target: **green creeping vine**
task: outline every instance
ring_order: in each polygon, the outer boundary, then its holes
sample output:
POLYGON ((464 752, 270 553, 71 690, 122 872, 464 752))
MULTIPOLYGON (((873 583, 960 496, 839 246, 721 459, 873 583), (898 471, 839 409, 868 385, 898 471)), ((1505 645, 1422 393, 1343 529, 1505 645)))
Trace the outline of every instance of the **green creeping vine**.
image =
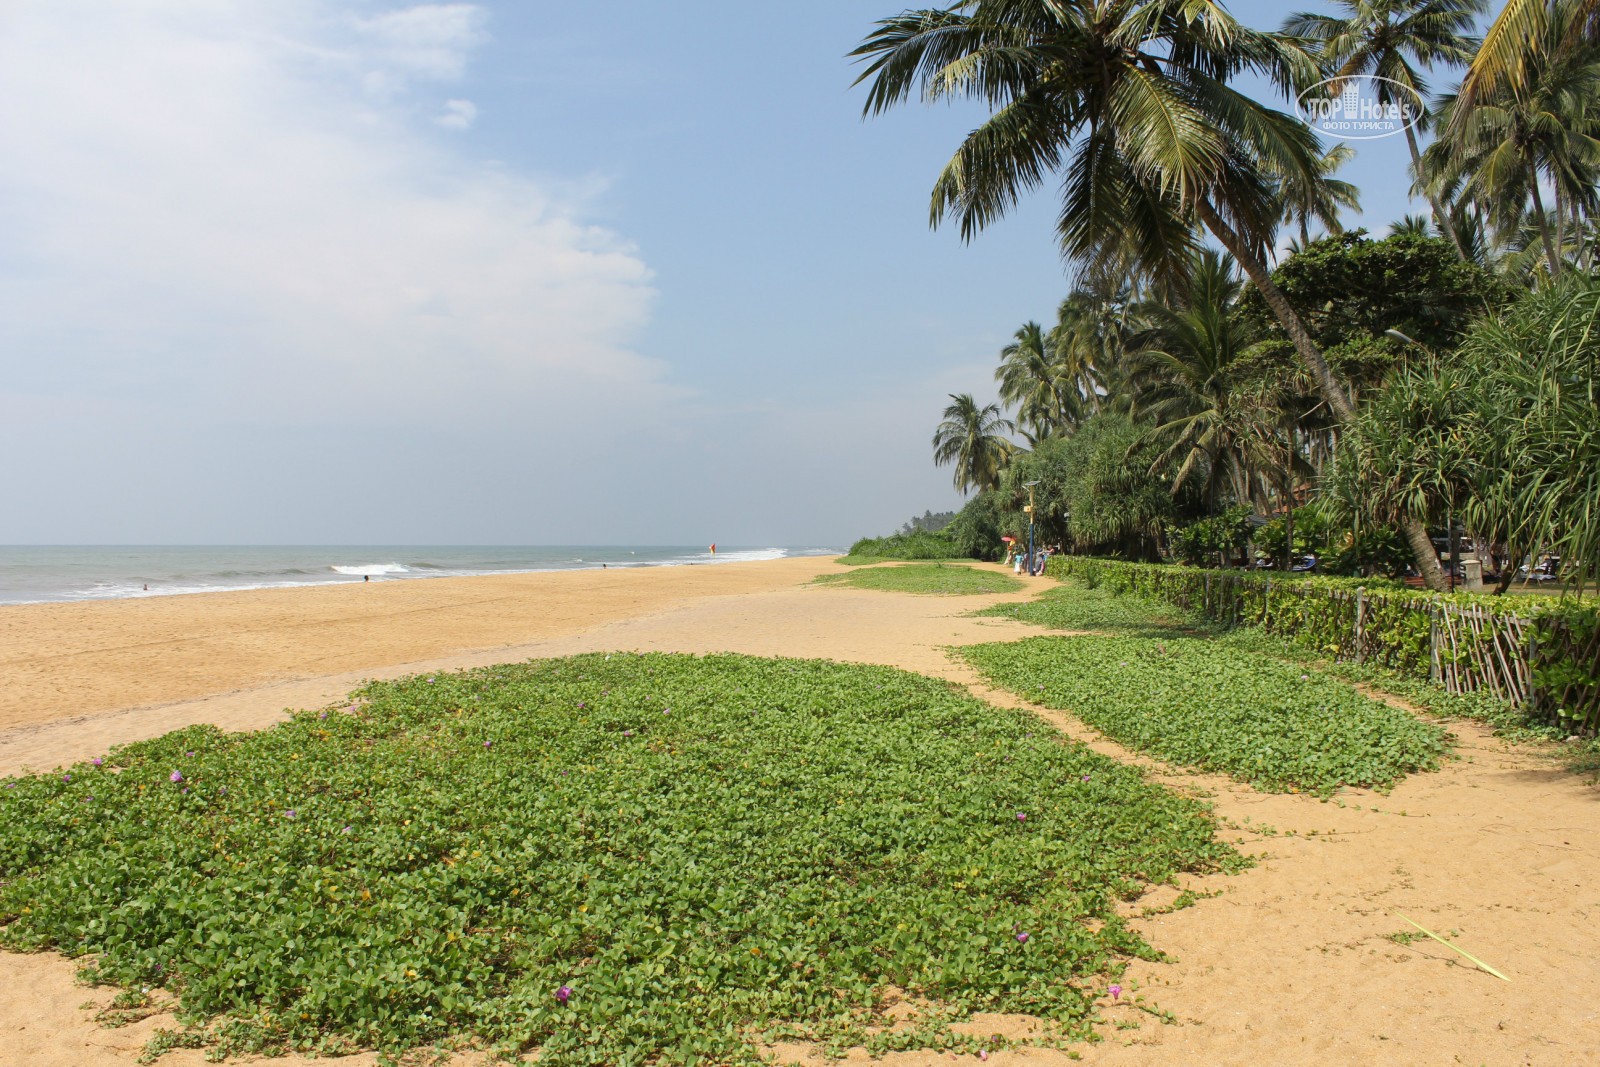
POLYGON ((1499 616, 1517 615, 1525 624, 1533 645, 1512 654, 1527 656, 1532 685, 1529 712, 1569 731, 1600 733, 1600 611, 1591 599, 1543 597, 1509 599, 1490 595, 1459 593, 1450 596, 1414 591, 1384 579, 1352 579, 1215 570, 1060 555, 1050 561, 1046 571, 1056 578, 1071 578, 1085 586, 1161 600, 1224 626, 1241 625, 1284 636, 1304 649, 1335 660, 1356 660, 1420 678, 1429 678, 1436 663, 1456 676, 1471 667, 1474 657, 1495 659, 1506 652, 1487 644, 1473 648, 1471 628, 1462 628, 1460 645, 1453 641, 1433 641, 1435 611, 1443 604, 1499 616), (1363 586, 1367 594, 1358 656, 1356 645, 1356 591, 1363 586))
POLYGON ((1445 732, 1395 708, 1360 695, 1345 684, 1278 661, 1197 637, 1038 637, 1015 643, 982 645, 963 650, 970 662, 999 685, 1046 706, 1064 709, 1124 745, 1192 769, 1221 772, 1268 790, 1329 793, 1339 786, 1390 786, 1405 773, 1434 768, 1447 748, 1445 732))
POLYGON ((371 684, 351 707, 306 713, 258 734, 191 727, 52 774, 6 779, 0 789, 0 945, 97 956, 89 976, 132 989, 158 984, 178 997, 186 1030, 163 1036, 160 1048, 208 1043, 212 1052, 405 1050, 452 1039, 515 1054, 539 1048, 541 1064, 758 1062, 761 1042, 782 1035, 843 1046, 872 1042, 889 986, 936 1003, 919 1028, 893 1042, 977 1050, 947 1020, 977 1009, 1035 1014, 1057 1021, 1049 1040, 1086 1037, 1093 999, 1126 957, 1159 955, 1116 916, 1115 903, 1187 870, 1236 869, 1247 862, 1216 838, 1209 809, 1043 727, 1031 714, 976 701, 943 683, 897 670, 814 661, 613 653, 371 684))

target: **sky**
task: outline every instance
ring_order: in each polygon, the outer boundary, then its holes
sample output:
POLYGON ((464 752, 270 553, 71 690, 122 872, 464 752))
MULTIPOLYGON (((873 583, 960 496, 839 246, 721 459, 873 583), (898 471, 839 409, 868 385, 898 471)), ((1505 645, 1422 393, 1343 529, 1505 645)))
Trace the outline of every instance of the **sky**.
MULTIPOLYGON (((745 0, 405 3, 347 0, 13 0, 0 9, 0 452, 0 544, 619 544, 840 545, 961 502, 948 469, 933 466, 929 438, 952 391, 993 399, 997 353, 1024 320, 1048 321, 1071 284, 1052 237, 1055 195, 1047 188, 971 243, 928 225, 928 193, 941 166, 983 113, 970 106, 909 107, 864 122, 848 51, 897 5, 818 0, 803 7, 745 0)), ((1360 185, 1365 215, 1347 220, 1378 233, 1409 211, 1403 138, 1363 142, 1341 177, 1360 185)), ((1275 28, 1286 6, 1242 1, 1231 8, 1248 25, 1275 28)))

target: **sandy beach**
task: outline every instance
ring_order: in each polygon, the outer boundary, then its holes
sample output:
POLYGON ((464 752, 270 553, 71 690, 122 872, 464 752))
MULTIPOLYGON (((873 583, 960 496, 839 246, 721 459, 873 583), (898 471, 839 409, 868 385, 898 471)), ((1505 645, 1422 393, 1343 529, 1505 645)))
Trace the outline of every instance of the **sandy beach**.
MULTIPOLYGON (((1060 713, 1040 716, 1105 753, 1147 766, 1165 785, 1210 796, 1229 836, 1264 858, 1253 870, 1189 881, 1205 897, 1192 907, 1135 921, 1170 962, 1135 962, 1123 983, 1166 1017, 1127 1006, 1108 1007, 1103 1042, 1076 1048, 1083 1062, 1113 1064, 1600 1064, 1600 789, 1563 771, 1546 753, 1505 745, 1473 723, 1452 723, 1461 759, 1404 781, 1389 795, 1343 790, 1344 808, 1307 796, 1264 794, 1221 777, 1183 774, 1131 755, 1060 713), (1407 928, 1401 914, 1445 935, 1510 976, 1509 983, 1477 970, 1439 942, 1387 938, 1407 928)), ((1030 579, 1030 591, 1002 596, 926 597, 809 585, 815 575, 842 570, 827 557, 708 566, 447 579, 0 608, 0 773, 44 770, 191 723, 210 722, 231 730, 260 728, 292 709, 331 703, 366 678, 596 650, 736 651, 882 663, 957 681, 996 702, 1019 703, 1011 694, 990 692, 946 653, 949 646, 1018 638, 1040 631, 1009 619, 967 617, 976 607, 1025 598, 1054 583, 1030 579)), ((75 985, 75 963, 47 953, 0 956, 0 1062, 27 1067, 129 1067, 156 1026, 172 1026, 171 1016, 155 1016, 121 1029, 101 1029, 83 1004, 108 1004, 112 991, 75 985)), ((1037 1049, 992 1054, 990 1063, 1069 1063, 1065 1052, 1037 1049)), ((975 1031, 1020 1034, 1033 1022, 1008 1016, 974 1021, 975 1031)), ((885 1057, 890 1064, 952 1062, 926 1051, 885 1057)), ((200 1051, 178 1051, 159 1061, 177 1067, 203 1064, 200 1051)), ((1171 899, 1165 890, 1138 902, 1130 913, 1171 899)), ((783 1048, 784 1059, 806 1060, 806 1050, 783 1048)), ((333 1061, 365 1067, 373 1056, 333 1061)))

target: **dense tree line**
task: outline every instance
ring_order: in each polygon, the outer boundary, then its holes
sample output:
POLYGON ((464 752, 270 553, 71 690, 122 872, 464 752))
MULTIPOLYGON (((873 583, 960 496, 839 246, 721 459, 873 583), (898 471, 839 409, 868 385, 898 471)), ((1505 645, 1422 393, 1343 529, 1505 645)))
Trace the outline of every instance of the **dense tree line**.
POLYGON ((969 239, 1046 181, 1060 181, 1059 243, 1077 281, 1049 323, 1025 322, 1000 354, 996 405, 955 394, 934 437, 935 461, 953 465, 957 487, 978 493, 956 526, 1017 534, 1031 481, 1044 538, 1080 551, 1244 562, 1247 543, 1288 563, 1309 540, 1337 567, 1354 571, 1414 569, 1433 589, 1444 586, 1434 534, 1462 525, 1481 556, 1557 553, 1579 577, 1595 578, 1600 561, 1600 450, 1595 371, 1600 342, 1600 296, 1594 277, 1600 155, 1600 4, 1575 0, 1511 0, 1478 40, 1481 0, 1338 0, 1334 14, 1293 14, 1276 33, 1241 26, 1219 3, 1191 0, 973 0, 945 9, 907 11, 879 23, 858 48, 870 114, 912 99, 976 98, 991 110, 937 177, 930 208, 935 225, 952 218, 969 239), (1319 84, 1376 74, 1378 93, 1417 102, 1405 127, 1414 191, 1430 214, 1398 220, 1384 237, 1342 230, 1339 210, 1358 206, 1359 190, 1335 177, 1350 148, 1322 149, 1308 124, 1233 87, 1240 74, 1263 75, 1289 99, 1319 84), (1456 67, 1460 84, 1437 94, 1429 80, 1456 67))

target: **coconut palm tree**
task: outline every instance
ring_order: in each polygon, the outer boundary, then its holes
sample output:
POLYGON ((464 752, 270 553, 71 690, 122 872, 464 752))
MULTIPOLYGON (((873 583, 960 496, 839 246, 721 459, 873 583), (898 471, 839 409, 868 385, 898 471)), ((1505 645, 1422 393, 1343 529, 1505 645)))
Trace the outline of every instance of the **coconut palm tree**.
MULTIPOLYGON (((1297 43, 1244 27, 1216 0, 970 0, 951 9, 909 11, 882 21, 852 53, 867 64, 857 81, 868 84, 866 114, 882 113, 918 94, 929 102, 974 97, 991 108, 991 116, 968 136, 935 182, 930 211, 934 225, 953 214, 968 240, 1055 173, 1065 178, 1057 233, 1067 258, 1091 266, 1120 256, 1150 275, 1178 276, 1191 260, 1203 225, 1246 271, 1284 329, 1327 403, 1343 422, 1356 415, 1351 398, 1268 271, 1265 251, 1274 245, 1281 209, 1274 193, 1285 176, 1315 182, 1319 148, 1307 125, 1230 87, 1229 78, 1244 72, 1262 73, 1283 86, 1311 84, 1319 75, 1313 60, 1297 43)), ((1406 530, 1430 585, 1443 589, 1443 578, 1425 529, 1417 522, 1406 530)))
MULTIPOLYGON (((1594 184, 1600 158, 1600 50, 1570 48, 1563 42, 1547 40, 1521 63, 1518 79, 1502 78, 1470 99, 1461 93, 1445 97, 1441 109, 1447 133, 1428 148, 1423 165, 1437 190, 1459 183, 1475 201, 1488 207, 1503 240, 1531 218, 1539 233, 1551 277, 1559 276, 1565 263, 1561 251, 1568 219, 1592 213, 1598 204, 1594 184), (1547 182, 1558 198, 1553 214, 1546 206, 1542 186, 1547 182)), ((1546 35, 1564 32, 1561 23, 1549 21, 1546 35)))
POLYGON ((1062 432, 1079 415, 1075 384, 1067 379, 1046 333, 1037 322, 1030 321, 1016 331, 1013 341, 1001 350, 1002 361, 995 372, 1001 402, 1017 408, 1017 423, 1036 441, 1062 432))
POLYGON ((1345 231, 1338 213, 1342 207, 1359 212, 1359 189, 1353 184, 1332 178, 1332 174, 1356 155, 1354 150, 1341 142, 1319 158, 1315 178, 1308 182, 1295 175, 1284 176, 1279 182, 1278 193, 1282 206, 1282 222, 1298 225, 1301 249, 1310 244, 1309 224, 1313 221, 1319 222, 1327 233, 1338 234, 1345 231))
POLYGON ((981 491, 996 488, 1015 447, 1003 434, 1015 430, 1014 423, 1003 417, 998 403, 980 407, 970 394, 949 394, 953 403, 943 410, 943 419, 932 438, 936 465, 955 464, 954 485, 963 493, 973 489, 981 491))
POLYGON ((1554 41, 1558 49, 1594 47, 1600 40, 1600 0, 1508 0, 1484 36, 1458 91, 1469 107, 1460 114, 1465 115, 1479 95, 1493 92, 1502 87, 1520 88, 1526 83, 1528 62, 1554 41))
MULTIPOLYGON (((1477 18, 1488 7, 1484 0, 1336 0, 1340 15, 1296 13, 1285 21, 1282 32, 1310 42, 1325 75, 1335 79, 1367 74, 1383 79, 1375 84, 1379 102, 1415 110, 1425 105, 1428 90, 1421 72, 1438 63, 1461 66, 1471 61, 1477 42, 1469 35, 1477 18)), ((1405 134, 1415 173, 1421 174, 1421 158, 1415 129, 1427 117, 1423 114, 1417 123, 1405 123, 1405 134)), ((1428 198, 1439 232, 1454 234, 1439 200, 1428 198)), ((1466 260, 1468 251, 1457 242, 1458 251, 1466 260)))
POLYGON ((1178 494, 1192 479, 1203 478, 1202 497, 1215 501, 1229 488, 1234 500, 1250 499, 1251 465, 1245 443, 1256 416, 1245 398, 1248 388, 1239 367, 1251 343, 1231 307, 1242 286, 1232 259, 1207 249, 1197 256, 1187 297, 1176 306, 1154 301, 1140 309, 1150 327, 1131 359, 1131 373, 1139 385, 1140 413, 1154 422, 1144 438, 1165 446, 1152 463, 1151 473, 1177 463, 1171 491, 1178 494))

